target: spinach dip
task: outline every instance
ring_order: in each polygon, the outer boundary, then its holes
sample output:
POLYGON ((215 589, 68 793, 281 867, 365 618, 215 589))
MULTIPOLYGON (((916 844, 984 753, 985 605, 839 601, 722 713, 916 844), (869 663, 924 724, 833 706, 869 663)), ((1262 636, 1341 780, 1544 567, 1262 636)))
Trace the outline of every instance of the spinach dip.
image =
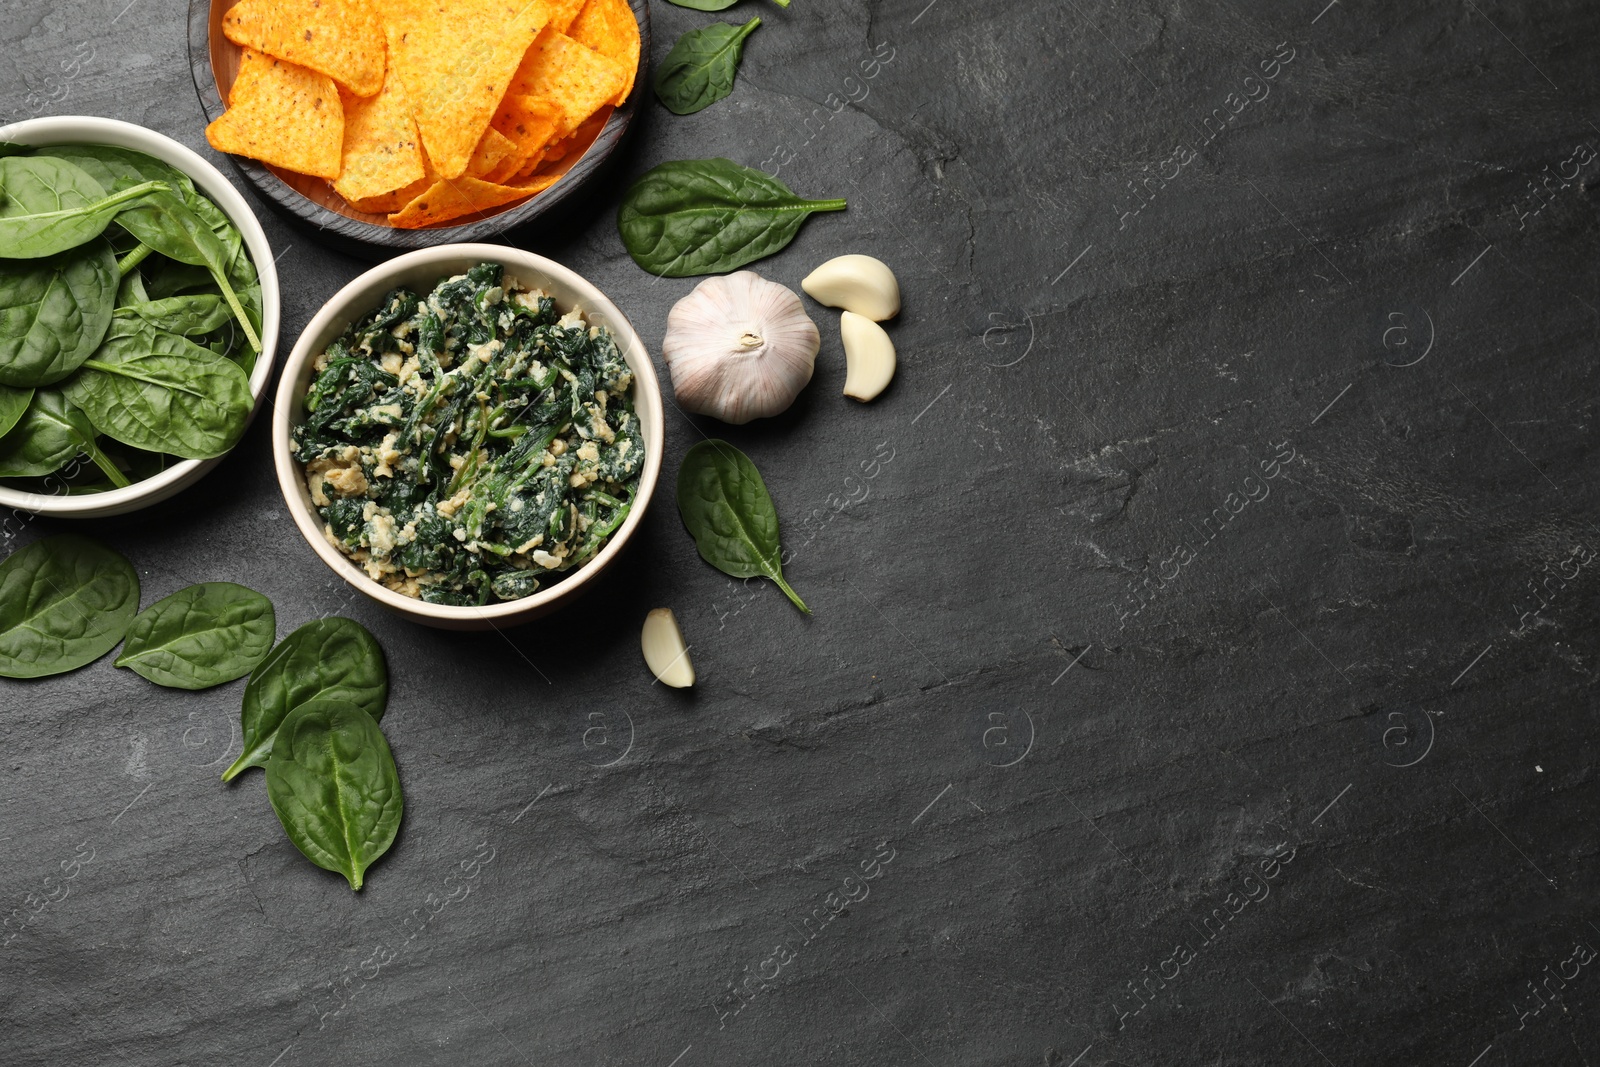
POLYGON ((521 598, 592 558, 628 515, 645 457, 628 366, 608 330, 589 326, 577 308, 560 314, 548 294, 523 288, 497 264, 485 263, 443 281, 424 297, 399 288, 319 355, 305 405, 307 416, 291 440, 328 539, 388 589, 440 605, 475 605, 521 598))

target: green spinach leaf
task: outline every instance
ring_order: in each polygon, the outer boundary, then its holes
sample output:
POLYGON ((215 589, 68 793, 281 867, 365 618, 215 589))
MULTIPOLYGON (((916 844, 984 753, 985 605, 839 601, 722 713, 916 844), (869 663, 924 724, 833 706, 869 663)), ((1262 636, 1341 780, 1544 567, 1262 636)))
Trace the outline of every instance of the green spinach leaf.
POLYGON ((87 455, 117 488, 131 484, 121 470, 99 449, 95 429, 86 414, 73 405, 59 389, 40 389, 34 391, 28 407, 12 430, 0 439, 0 478, 37 477, 53 474, 79 454, 87 455))
POLYGON ((756 467, 744 453, 725 441, 708 439, 690 448, 680 466, 677 483, 677 502, 683 522, 695 540, 700 556, 713 566, 734 578, 763 576, 773 580, 799 609, 810 615, 810 610, 784 579, 782 572, 778 517, 772 500, 756 467))
POLYGON ((101 234, 119 210, 151 193, 168 189, 163 182, 143 182, 110 194, 86 172, 70 162, 41 156, 0 156, 0 248, 5 258, 22 259, 42 258, 78 246, 101 234))
POLYGON ((388 692, 386 660, 374 637, 359 624, 347 618, 331 617, 307 623, 285 638, 254 670, 245 690, 241 715, 244 751, 221 777, 227 782, 249 767, 265 765, 274 748, 274 737, 286 717, 296 708, 321 696, 351 702, 378 721, 384 713, 388 692))
POLYGON ((666 162, 643 174, 627 192, 619 210, 618 224, 623 243, 636 263, 657 276, 681 277, 730 271, 783 249, 793 238, 801 225, 811 213, 841 210, 847 206, 843 199, 812 201, 797 198, 786 185, 760 171, 721 158, 666 162))
POLYGON ((669 110, 680 116, 695 113, 728 96, 732 91, 746 38, 761 24, 760 18, 753 18, 741 26, 720 22, 684 33, 675 43, 658 72, 655 84, 656 95, 669 110))
POLYGON ((134 300, 119 305, 116 311, 122 315, 139 317, 159 330, 190 337, 201 336, 216 330, 233 319, 231 310, 218 293, 187 294, 156 300, 134 300))
MULTIPOLYGON (((0 385, 0 438, 4 437, 20 420, 30 404, 34 390, 0 385)), ((5 447, 0 443, 0 452, 5 447)))
POLYGON ((116 216, 117 223, 156 252, 178 262, 205 267, 240 323, 253 350, 259 353, 261 346, 259 337, 228 276, 235 249, 214 231, 203 217, 184 203, 179 196, 169 193, 156 193, 145 197, 116 216))
POLYGON ((108 192, 116 192, 147 181, 162 181, 186 200, 199 195, 190 177, 176 168, 154 157, 138 151, 108 145, 66 144, 49 146, 42 151, 50 157, 67 161, 88 173, 108 192))
POLYGON ((69 399, 83 409, 99 432, 131 446, 190 459, 214 458, 227 452, 242 434, 252 405, 248 379, 238 365, 180 336, 156 329, 136 317, 116 317, 105 342, 64 387, 69 399))
POLYGON ((0 566, 0 676, 15 678, 42 677, 77 669, 101 657, 121 640, 138 609, 139 583, 136 572, 124 557, 93 540, 76 535, 58 535, 42 539, 10 555, 0 566))
POLYGON ((158 685, 197 691, 230 681, 250 673, 271 650, 275 635, 275 615, 271 601, 258 592, 230 582, 211 582, 187 586, 154 604, 134 618, 115 666, 126 667, 158 685))
POLYGON ((377 723, 361 708, 343 700, 323 698, 302 705, 285 718, 278 732, 278 741, 266 766, 267 797, 292 843, 317 866, 345 876, 353 891, 362 888, 366 869, 389 849, 397 834, 403 812, 403 794, 390 747, 377 723))
POLYGON ((119 283, 115 259, 107 242, 97 240, 91 247, 74 249, 48 258, 23 261, 0 260, 0 384, 22 387, 47 385, 67 377, 99 346, 109 326, 119 283))

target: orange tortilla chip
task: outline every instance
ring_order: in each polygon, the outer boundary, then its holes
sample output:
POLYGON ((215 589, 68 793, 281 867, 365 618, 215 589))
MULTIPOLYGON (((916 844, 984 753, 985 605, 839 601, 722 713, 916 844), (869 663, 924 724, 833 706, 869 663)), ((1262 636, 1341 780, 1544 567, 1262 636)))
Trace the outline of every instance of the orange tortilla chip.
POLYGON ((351 207, 358 211, 379 215, 385 215, 398 211, 428 189, 437 180, 426 176, 398 190, 359 200, 347 200, 351 207))
POLYGON ((534 176, 512 184, 529 194, 533 194, 541 192, 553 185, 564 175, 547 173, 534 176))
POLYGON ((424 227, 464 216, 488 211, 530 195, 530 188, 505 186, 470 177, 462 177, 436 182, 399 211, 388 216, 393 227, 411 229, 424 227))
POLYGON ((516 143, 491 126, 485 130, 465 172, 466 176, 478 178, 482 178, 496 169, 507 156, 515 152, 517 148, 516 143))
POLYGON ((562 113, 555 105, 533 98, 508 93, 490 126, 507 136, 515 145, 514 151, 506 156, 496 168, 485 176, 488 180, 502 183, 508 178, 525 170, 531 172, 554 134, 562 113))
POLYGON ((444 178, 461 177, 522 60, 545 21, 546 9, 540 4, 516 0, 386 0, 380 14, 388 37, 390 60, 412 102, 416 121, 425 147, 444 178))
POLYGON ((217 150, 245 156, 308 175, 332 179, 340 177, 344 121, 337 85, 324 74, 246 48, 241 55, 239 74, 231 90, 228 110, 206 128, 207 141, 217 150))
POLYGON ((585 0, 543 0, 548 14, 546 25, 556 33, 568 33, 570 26, 584 5, 585 0))
POLYGON ((366 0, 242 0, 222 15, 223 32, 229 41, 311 69, 333 78, 358 96, 368 97, 378 93, 384 83, 385 49, 382 28, 369 10, 366 0))
POLYGON ((404 188, 422 179, 425 174, 419 139, 408 101, 398 80, 392 73, 376 96, 363 98, 341 90, 344 115, 344 130, 341 174, 334 184, 335 190, 350 201, 367 200, 404 188))
POLYGON ((565 137, 601 108, 612 102, 627 83, 627 74, 618 61, 611 59, 563 34, 544 30, 527 53, 513 77, 510 91, 547 100, 562 108, 562 119, 556 130, 556 138, 565 137))
POLYGON ((588 0, 566 32, 576 41, 622 64, 626 72, 626 83, 614 100, 618 106, 630 95, 639 64, 640 54, 640 35, 637 21, 627 0, 588 0))

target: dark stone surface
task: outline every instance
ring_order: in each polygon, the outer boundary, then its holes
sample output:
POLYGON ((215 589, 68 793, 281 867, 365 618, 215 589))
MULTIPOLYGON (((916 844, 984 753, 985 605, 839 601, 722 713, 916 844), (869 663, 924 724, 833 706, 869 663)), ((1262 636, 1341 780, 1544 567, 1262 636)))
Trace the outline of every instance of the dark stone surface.
MULTIPOLYGON (((1575 944, 1597 945, 1593 697, 1600 579, 1591 565, 1550 584, 1541 616, 1530 588, 1596 541, 1597 161, 1554 177, 1596 130, 1598 8, 1573 0, 1396 5, 1295 2, 797 3, 787 11, 747 2, 732 17, 763 16, 732 98, 688 119, 651 109, 622 176, 672 157, 774 158, 798 193, 852 200, 757 269, 790 286, 831 254, 867 251, 893 264, 906 291, 897 382, 871 407, 848 402, 832 312, 814 385, 788 415, 738 430, 670 416, 668 472, 700 433, 724 433, 754 456, 775 493, 809 620, 765 584, 743 589, 699 562, 664 490, 633 552, 585 603, 505 639, 421 630, 356 600, 332 579, 290 526, 271 475, 265 421, 203 485, 144 515, 86 525, 135 561, 151 600, 194 580, 240 580, 276 600, 281 632, 333 610, 368 624, 394 665, 389 733, 409 806, 401 838, 359 896, 303 860, 278 828, 258 773, 223 787, 242 685, 192 695, 158 689, 104 661, 73 675, 1 689, 0 890, 28 922, 0 951, 0 1056, 7 1064, 112 1063, 1044 1064, 1585 1064, 1600 1056, 1600 974, 1575 944), (702 681, 687 695, 650 685, 636 646, 644 611, 667 603, 683 622, 702 681), (815 933, 829 894, 864 884, 870 894, 815 933), (730 986, 764 970, 771 980, 734 1015, 730 986), (32 909, 82 845, 65 900, 32 909), (867 96, 824 121, 829 94, 867 96), (881 43, 877 77, 848 82, 881 43)), ((112 114, 205 149, 176 0, 13 6, 0 16, 7 112, 112 114), (58 75, 81 41, 94 57, 74 79, 58 75)), ((564 234, 533 245, 595 279, 658 347, 668 307, 694 283, 649 279, 621 252, 605 189, 564 234)), ((264 216, 285 272, 285 344, 359 264, 264 216)), ((682 31, 715 17, 656 7, 656 59, 682 31)))

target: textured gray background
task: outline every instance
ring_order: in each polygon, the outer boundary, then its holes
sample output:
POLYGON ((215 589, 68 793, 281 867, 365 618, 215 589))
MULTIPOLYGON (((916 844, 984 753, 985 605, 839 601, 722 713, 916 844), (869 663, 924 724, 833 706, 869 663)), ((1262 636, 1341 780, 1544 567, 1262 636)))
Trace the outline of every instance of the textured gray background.
MULTIPOLYGON (((508 637, 439 634, 387 616, 335 583, 289 523, 271 474, 265 419, 204 484, 140 516, 85 525, 135 561, 149 602, 191 581, 234 579, 275 599, 281 634, 316 615, 346 612, 375 631, 393 666, 389 733, 406 786, 406 825, 360 895, 303 860, 276 825, 257 772, 225 788, 242 683, 195 695, 158 689, 104 661, 73 675, 1 688, 0 891, 27 923, 0 951, 0 1057, 8 1064, 97 1063, 964 1064, 1586 1064, 1600 1057, 1600 968, 1573 963, 1578 941, 1595 945, 1596 572, 1561 564, 1596 549, 1597 188, 1596 67, 1600 10, 1590 3, 1070 0, 796 1, 788 12, 749 0, 726 17, 762 16, 733 97, 692 118, 651 108, 618 173, 560 235, 530 241, 606 289, 656 350, 668 308, 693 282, 650 279, 625 257, 611 218, 622 182, 662 159, 721 155, 774 167, 802 195, 849 197, 848 213, 817 218, 760 272, 792 286, 824 257, 866 251, 894 265, 906 296, 895 385, 870 407, 848 402, 832 312, 815 381, 788 415, 740 430, 670 415, 666 483, 630 554, 583 604, 508 637), (809 620, 766 584, 743 589, 699 561, 672 508, 670 475, 701 434, 724 434, 753 455, 774 491, 809 620), (636 641, 645 610, 672 605, 693 645, 700 685, 683 695, 650 684, 636 641), (873 856, 893 854, 869 892, 808 942, 803 922, 873 856), (90 851, 60 901, 33 910, 66 861, 90 851), (742 1011, 728 990, 763 969, 742 1011), (847 82, 881 44, 876 77, 847 82), (1273 850, 1293 861, 1254 877, 1273 850)), ((144 123, 206 152, 177 0, 10 5, 0 17, 5 115, 96 113, 144 123)), ((284 348, 326 297, 363 267, 267 216, 285 284, 284 348)), ((659 5, 655 56, 712 16, 659 5)), ((65 526, 35 522, 8 547, 65 526)))

